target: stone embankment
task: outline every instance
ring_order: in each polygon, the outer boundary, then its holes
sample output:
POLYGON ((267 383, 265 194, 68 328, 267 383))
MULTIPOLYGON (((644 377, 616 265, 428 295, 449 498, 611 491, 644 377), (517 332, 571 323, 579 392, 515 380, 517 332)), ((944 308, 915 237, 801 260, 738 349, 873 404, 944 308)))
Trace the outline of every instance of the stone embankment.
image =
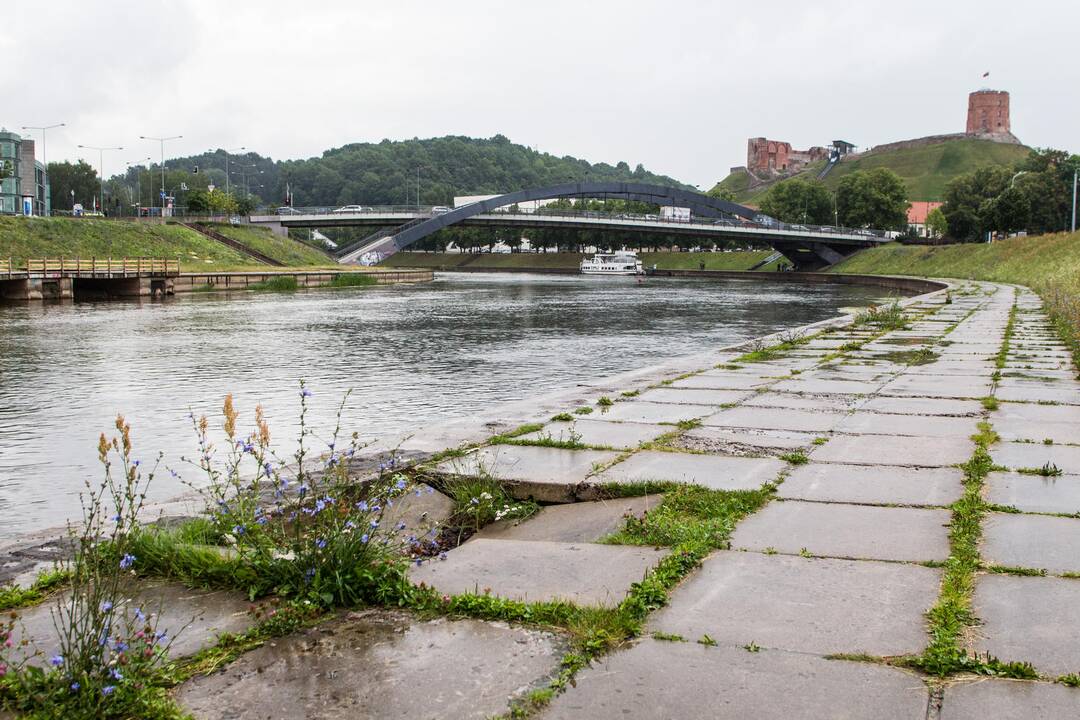
MULTIPOLYGON (((439 559, 412 569, 412 578, 448 595, 473 592, 526 602, 565 601, 583 607, 611 609, 641 590, 641 580, 708 545, 666 597, 652 598, 643 632, 578 671, 573 683, 552 683, 569 659, 564 631, 448 617, 433 620, 377 609, 349 614, 271 643, 179 688, 178 699, 198 717, 487 717, 516 708, 541 718, 803 718, 842 717, 971 720, 993 717, 1076 718, 1080 709, 1080 643, 1080 404, 1080 387, 1072 359, 1029 290, 1005 285, 965 283, 901 303, 904 309, 830 321, 793 333, 578 387, 568 393, 417 435, 400 444, 406 457, 459 448, 429 469, 440 477, 494 476, 516 495, 546 502, 529 520, 495 522, 439 559), (636 536, 642 526, 695 511, 679 504, 694 487, 713 491, 716 503, 742 503, 730 523, 684 524, 685 536, 636 536), (508 438, 507 429, 539 418, 544 426, 508 438)), ((195 625, 200 640, 235 621, 240 606, 217 599, 195 625)))

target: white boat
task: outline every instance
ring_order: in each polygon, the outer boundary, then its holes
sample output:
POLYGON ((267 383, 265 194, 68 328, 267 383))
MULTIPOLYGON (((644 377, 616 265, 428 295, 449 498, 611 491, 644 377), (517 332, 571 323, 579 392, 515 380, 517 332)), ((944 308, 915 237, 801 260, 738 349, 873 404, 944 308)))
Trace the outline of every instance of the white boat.
POLYGON ((583 259, 580 264, 580 271, 584 274, 611 275, 637 275, 644 274, 642 263, 637 257, 635 252, 629 251, 621 251, 611 254, 595 254, 590 258, 583 259))

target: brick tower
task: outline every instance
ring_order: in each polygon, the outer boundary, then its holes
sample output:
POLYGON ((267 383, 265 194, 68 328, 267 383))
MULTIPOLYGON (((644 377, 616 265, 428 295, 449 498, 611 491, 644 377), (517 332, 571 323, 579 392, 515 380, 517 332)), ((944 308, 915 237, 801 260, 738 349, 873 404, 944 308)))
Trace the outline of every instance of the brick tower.
POLYGON ((1009 102, 1009 93, 1004 91, 980 90, 969 94, 969 102, 967 115, 966 134, 971 135, 1007 135, 1011 133, 1009 102))

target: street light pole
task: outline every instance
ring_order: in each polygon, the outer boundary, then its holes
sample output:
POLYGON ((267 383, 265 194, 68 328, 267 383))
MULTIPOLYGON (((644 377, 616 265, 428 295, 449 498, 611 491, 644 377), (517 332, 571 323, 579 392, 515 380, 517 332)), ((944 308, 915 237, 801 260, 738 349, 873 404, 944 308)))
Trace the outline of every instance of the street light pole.
POLYGON ((1074 169, 1074 177, 1072 201, 1072 214, 1071 231, 1076 232, 1076 222, 1077 200, 1077 191, 1078 173, 1076 169, 1074 169))
POLYGON ((140 136, 140 139, 152 140, 160 142, 161 174, 161 216, 164 217, 165 201, 165 176, 164 153, 164 142, 183 138, 182 134, 176 136, 162 137, 140 136))
POLYGON ((83 145, 76 146, 81 149, 86 149, 97 150, 99 153, 99 177, 100 199, 100 211, 104 213, 104 183, 105 181, 103 169, 103 155, 105 151, 118 151, 123 150, 123 147, 102 147, 83 145))
POLYGON ((226 195, 228 195, 230 191, 229 166, 229 158, 231 152, 242 151, 246 151, 246 147, 241 147, 230 150, 225 148, 226 169, 225 167, 226 175, 226 195))
MULTIPOLYGON (((138 199, 136 206, 137 210, 141 208, 141 168, 142 164, 151 160, 149 156, 148 157, 135 161, 126 162, 125 164, 129 170, 133 166, 140 168, 136 175, 137 187, 136 191, 138 199)), ((136 212, 137 216, 141 216, 141 213, 136 212)))
MULTIPOLYGON (((64 127, 67 123, 59 123, 47 126, 22 126, 22 130, 40 130, 42 134, 42 162, 44 169, 44 175, 43 179, 45 187, 49 189, 47 160, 46 153, 46 131, 54 128, 64 127)), ((45 215, 51 214, 51 207, 47 207, 45 215)), ((51 190, 49 196, 51 199, 51 190)))

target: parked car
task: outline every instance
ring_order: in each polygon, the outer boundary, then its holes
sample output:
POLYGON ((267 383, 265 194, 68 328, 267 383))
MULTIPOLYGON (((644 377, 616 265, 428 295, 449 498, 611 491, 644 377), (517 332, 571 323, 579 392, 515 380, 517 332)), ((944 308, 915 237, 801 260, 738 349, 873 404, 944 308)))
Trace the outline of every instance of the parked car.
POLYGON ((297 215, 301 214, 299 211, 291 207, 285 206, 277 208, 277 215, 297 215))
POLYGON ((432 215, 439 215, 451 212, 452 208, 445 206, 434 206, 432 209, 432 215))

